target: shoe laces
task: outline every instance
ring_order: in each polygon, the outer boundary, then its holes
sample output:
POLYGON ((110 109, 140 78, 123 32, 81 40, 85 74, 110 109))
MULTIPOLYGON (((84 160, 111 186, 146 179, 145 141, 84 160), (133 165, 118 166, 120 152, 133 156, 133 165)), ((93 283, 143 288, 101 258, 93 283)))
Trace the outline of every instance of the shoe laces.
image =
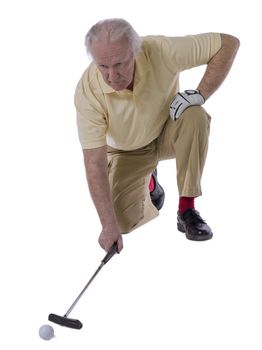
POLYGON ((196 224, 200 223, 204 224, 206 223, 201 217, 199 213, 195 210, 191 210, 184 213, 186 214, 184 217, 185 220, 192 224, 196 224))

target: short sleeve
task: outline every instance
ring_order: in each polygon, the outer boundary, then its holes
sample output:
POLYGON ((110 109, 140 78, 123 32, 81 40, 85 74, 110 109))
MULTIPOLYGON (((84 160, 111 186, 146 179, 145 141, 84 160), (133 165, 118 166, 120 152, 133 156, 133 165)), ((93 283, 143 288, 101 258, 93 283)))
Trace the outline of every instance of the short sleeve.
POLYGON ((106 140, 107 122, 106 114, 98 101, 92 91, 87 88, 84 82, 84 75, 79 82, 76 88, 74 100, 77 113, 77 124, 79 139, 81 145, 83 149, 90 149, 94 148, 101 147, 107 144, 106 140))
POLYGON ((203 33, 205 34, 192 35, 181 37, 162 37, 161 44, 161 51, 163 62, 172 72, 178 72, 208 63, 213 56, 218 52, 221 47, 221 38, 219 33, 203 33))

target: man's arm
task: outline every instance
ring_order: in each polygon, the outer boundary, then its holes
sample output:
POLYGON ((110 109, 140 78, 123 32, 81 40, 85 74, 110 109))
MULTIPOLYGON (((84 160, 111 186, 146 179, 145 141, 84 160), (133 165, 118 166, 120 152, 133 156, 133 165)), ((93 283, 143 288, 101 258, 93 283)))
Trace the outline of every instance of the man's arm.
POLYGON ((185 90, 184 93, 177 93, 174 98, 169 107, 170 117, 174 120, 180 117, 184 110, 189 107, 195 105, 200 105, 204 104, 207 99, 216 91, 223 82, 229 72, 232 65, 240 44, 239 40, 235 37, 227 34, 221 34, 221 47, 217 53, 211 58, 207 65, 206 70, 196 90, 185 90))
POLYGON ((203 77, 197 88, 200 92, 206 101, 219 87, 225 79, 230 70, 237 52, 240 45, 239 41, 236 37, 226 34, 221 34, 221 47, 219 51, 214 55, 207 65, 207 67, 203 77))
POLYGON ((108 251, 116 241, 118 244, 118 253, 123 247, 122 237, 119 229, 114 211, 108 177, 107 148, 107 146, 103 146, 95 149, 87 149, 83 150, 86 173, 90 193, 99 216, 102 227, 102 231, 99 238, 99 242, 102 248, 108 251))

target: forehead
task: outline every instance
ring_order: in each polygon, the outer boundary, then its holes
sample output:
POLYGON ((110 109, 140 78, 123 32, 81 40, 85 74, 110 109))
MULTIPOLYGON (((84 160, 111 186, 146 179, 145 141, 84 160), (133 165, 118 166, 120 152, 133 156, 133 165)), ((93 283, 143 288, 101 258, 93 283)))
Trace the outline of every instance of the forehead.
POLYGON ((130 42, 124 38, 121 39, 117 41, 111 42, 110 42, 106 40, 101 40, 93 41, 90 48, 91 50, 92 55, 95 61, 100 64, 110 63, 112 64, 116 63, 121 62, 129 58, 132 53, 132 48, 130 42))

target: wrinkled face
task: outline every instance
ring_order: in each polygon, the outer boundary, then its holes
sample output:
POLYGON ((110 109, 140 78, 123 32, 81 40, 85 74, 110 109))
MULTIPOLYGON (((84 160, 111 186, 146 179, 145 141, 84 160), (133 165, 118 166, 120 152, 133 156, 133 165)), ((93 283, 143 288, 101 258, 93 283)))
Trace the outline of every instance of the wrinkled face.
POLYGON ((119 40, 114 42, 109 42, 105 40, 93 41, 90 48, 94 60, 106 83, 115 90, 118 91, 125 89, 129 89, 132 90, 133 86, 133 82, 135 66, 135 60, 132 48, 129 42, 125 37, 119 40))

